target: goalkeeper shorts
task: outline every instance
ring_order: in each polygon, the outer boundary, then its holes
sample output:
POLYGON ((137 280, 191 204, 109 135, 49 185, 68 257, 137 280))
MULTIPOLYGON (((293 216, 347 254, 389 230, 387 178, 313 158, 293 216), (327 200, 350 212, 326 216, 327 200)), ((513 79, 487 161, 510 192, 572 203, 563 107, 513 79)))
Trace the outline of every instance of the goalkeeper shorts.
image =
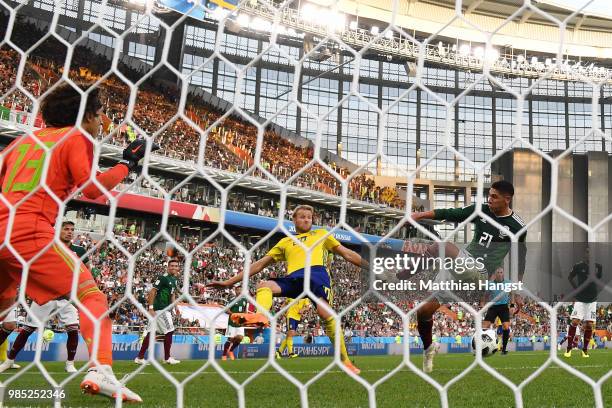
MULTIPOLYGON (((33 238, 10 243, 13 247, 26 262, 36 258, 30 265, 26 282, 22 282, 22 276, 23 266, 14 254, 6 247, 0 249, 0 299, 13 299, 16 295, 18 285, 25 287, 26 294, 37 303, 41 305, 53 300, 71 293, 73 278, 75 271, 75 262, 71 256, 70 251, 62 244, 54 243, 46 248, 53 239, 53 234, 33 233, 33 238)), ((83 282, 94 279, 87 267, 79 260, 76 266, 77 280, 77 289, 83 282)))

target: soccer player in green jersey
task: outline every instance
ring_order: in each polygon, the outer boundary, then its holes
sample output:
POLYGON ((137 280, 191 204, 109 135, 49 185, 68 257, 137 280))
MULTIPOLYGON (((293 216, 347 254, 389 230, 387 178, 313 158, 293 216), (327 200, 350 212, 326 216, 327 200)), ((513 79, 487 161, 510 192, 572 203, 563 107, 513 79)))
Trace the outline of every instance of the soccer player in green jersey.
MULTIPOLYGON (((180 265, 179 261, 175 259, 168 260, 167 272, 158 277, 148 295, 147 300, 148 310, 151 315, 157 317, 156 322, 157 327, 155 331, 160 334, 164 334, 164 363, 172 365, 180 363, 180 361, 173 358, 170 354, 172 342, 172 337, 175 329, 171 312, 167 308, 174 303, 176 297, 175 293, 177 289, 177 279, 180 273, 180 265)), ((138 357, 134 361, 138 364, 147 364, 144 355, 149 346, 149 339, 152 329, 151 327, 144 338, 138 357)))
POLYGON ((222 359, 222 360, 226 361, 229 354, 230 360, 234 360, 235 358, 233 351, 242 341, 244 337, 244 327, 242 327, 237 324, 230 318, 231 314, 238 313, 247 313, 248 309, 248 305, 247 298, 241 297, 241 285, 235 287, 235 296, 239 298, 229 309, 230 314, 228 317, 228 326, 226 330, 226 337, 227 339, 224 345, 222 359))
MULTIPOLYGON (((475 224, 473 239, 466 248, 461 249, 451 242, 446 242, 444 256, 455 259, 480 259, 485 268, 480 271, 485 279, 503 264, 504 259, 510 250, 510 236, 496 227, 482 217, 475 217, 471 222, 475 224)), ((493 183, 489 191, 487 204, 482 205, 482 212, 515 235, 524 228, 525 224, 519 216, 509 207, 514 193, 514 187, 510 182, 502 180, 493 183)), ((424 346, 423 371, 429 374, 433 369, 433 358, 437 348, 432 343, 433 314, 440 308, 440 301, 436 298, 423 304, 417 311, 417 327, 424 346)), ((413 213, 412 218, 416 221, 426 219, 443 220, 455 222, 462 222, 469 218, 476 210, 475 204, 461 208, 439 209, 413 213)), ((519 238, 519 281, 524 275, 526 249, 525 240, 526 234, 522 234, 519 238)), ((434 256, 439 256, 439 250, 438 243, 433 243, 427 248, 427 253, 434 256)))
POLYGON ((90 264, 89 259, 86 255, 87 250, 83 247, 78 245, 73 244, 75 226, 74 222, 70 221, 64 221, 62 224, 60 234, 60 240, 67 246, 80 258, 82 263, 90 269, 90 264))
MULTIPOLYGON (((582 347, 582 358, 589 358, 588 348, 592 335, 596 320, 596 314, 598 290, 597 285, 594 281, 588 282, 590 272, 590 250, 586 246, 584 260, 574 265, 568 279, 574 289, 580 289, 575 296, 575 300, 572 311, 570 316, 571 322, 568 329, 567 342, 567 348, 564 356, 567 358, 571 357, 572 349, 577 345, 576 334, 579 323, 583 322, 583 331, 584 335, 582 347)), ((596 279, 601 279, 603 273, 601 264, 595 262, 594 266, 596 279)))

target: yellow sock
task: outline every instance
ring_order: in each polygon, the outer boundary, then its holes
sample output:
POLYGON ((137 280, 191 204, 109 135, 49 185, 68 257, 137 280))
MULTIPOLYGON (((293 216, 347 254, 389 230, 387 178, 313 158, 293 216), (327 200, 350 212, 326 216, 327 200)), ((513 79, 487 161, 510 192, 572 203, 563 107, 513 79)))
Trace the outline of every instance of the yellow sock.
POLYGON ((293 337, 287 337, 286 339, 286 343, 288 351, 288 354, 292 354, 293 352, 293 337))
MULTIPOLYGON (((336 330, 335 323, 335 319, 333 316, 324 321, 325 331, 332 343, 332 345, 335 345, 336 330)), ((340 356, 342 361, 346 361, 349 360, 343 334, 340 337, 340 356)))
POLYGON ((263 287, 256 290, 256 301, 258 305, 258 312, 268 311, 271 309, 273 302, 273 294, 271 289, 267 287, 263 287))
POLYGON ((287 346, 287 338, 285 338, 281 343, 279 350, 280 354, 281 352, 281 355, 287 346))
POLYGON ((6 339, 0 346, 0 361, 4 361, 8 358, 7 354, 9 342, 8 344, 8 339, 6 339))

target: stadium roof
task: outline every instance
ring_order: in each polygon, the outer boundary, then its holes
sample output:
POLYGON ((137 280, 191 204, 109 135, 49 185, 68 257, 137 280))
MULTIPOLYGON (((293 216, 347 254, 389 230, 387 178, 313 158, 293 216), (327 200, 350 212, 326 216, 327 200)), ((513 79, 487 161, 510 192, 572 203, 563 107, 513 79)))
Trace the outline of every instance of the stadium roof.
MULTIPOLYGON (((599 0, 572 16, 575 10, 587 1, 555 0, 532 0, 532 8, 523 7, 524 0, 462 0, 462 12, 469 24, 459 19, 455 19, 455 0, 399 0, 396 24, 408 30, 426 33, 437 33, 438 38, 451 38, 464 41, 485 42, 486 37, 471 25, 479 26, 483 31, 491 32, 502 26, 507 18, 512 16, 511 21, 500 29, 492 39, 493 45, 500 47, 509 47, 545 53, 558 53, 561 33, 556 22, 538 11, 539 10, 562 22, 567 19, 567 28, 563 53, 570 56, 601 59, 612 59, 612 9, 608 0, 603 1, 599 0)), ((339 0, 338 9, 346 14, 383 21, 391 21, 393 0, 339 0)), ((324 7, 330 4, 330 0, 309 0, 324 7)))

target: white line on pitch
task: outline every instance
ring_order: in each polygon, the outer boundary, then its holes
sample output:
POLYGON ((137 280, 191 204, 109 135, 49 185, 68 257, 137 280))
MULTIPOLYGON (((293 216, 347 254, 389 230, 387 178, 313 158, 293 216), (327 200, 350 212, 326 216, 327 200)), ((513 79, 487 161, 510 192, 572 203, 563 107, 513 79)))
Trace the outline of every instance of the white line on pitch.
MULTIPOLYGON (((516 370, 537 369, 542 366, 522 366, 520 367, 492 367, 496 370, 516 370)), ((321 372, 316 370, 301 371, 287 370, 286 371, 291 374, 316 374, 321 372)), ((435 369, 434 372, 448 372, 463 371, 465 367, 461 368, 451 368, 435 369)), ((389 369, 362 369, 361 372, 389 372, 393 370, 393 368, 389 369)), ((574 367, 577 369, 584 368, 600 368, 607 367, 604 365, 583 365, 574 367)), ((256 371, 232 371, 224 370, 228 374, 252 374, 256 371)), ((180 374, 182 375, 193 374, 193 371, 169 371, 168 374, 180 374)), ((161 373, 157 371, 155 372, 142 372, 136 375, 161 375, 161 373)), ((41 375, 38 371, 29 370, 21 375, 41 375)), ((220 374, 216 371, 206 371, 199 374, 203 375, 220 374)), ((278 371, 265 371, 261 374, 274 374, 281 375, 278 371)), ((328 373, 344 373, 344 370, 329 370, 328 373)), ((48 374, 67 374, 63 371, 57 372, 49 371, 48 374)), ((132 372, 121 371, 117 370, 115 374, 128 374, 132 372)), ((413 371, 403 367, 400 372, 411 372, 413 371)), ((564 369, 561 367, 553 366, 546 369, 564 369)), ((15 371, 10 371, 10 373, 18 373, 15 371)))

